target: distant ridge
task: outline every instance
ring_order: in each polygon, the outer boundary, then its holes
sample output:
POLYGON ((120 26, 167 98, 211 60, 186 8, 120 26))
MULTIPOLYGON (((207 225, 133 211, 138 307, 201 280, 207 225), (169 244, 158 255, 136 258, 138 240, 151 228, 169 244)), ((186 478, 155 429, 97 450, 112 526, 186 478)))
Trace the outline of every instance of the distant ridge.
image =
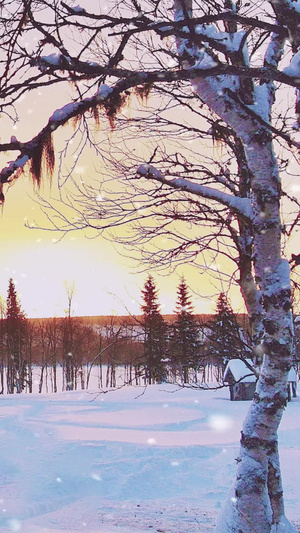
MULTIPOLYGON (((108 325, 112 324, 119 325, 132 325, 142 322, 143 316, 141 315, 99 315, 97 316, 77 316, 71 317, 75 320, 81 321, 88 325, 108 325)), ((198 319, 199 323, 205 324, 209 322, 214 318, 215 314, 194 314, 193 316, 198 319)), ((237 314, 236 316, 239 323, 242 327, 248 327, 249 321, 247 314, 237 314)), ((43 321, 51 321, 55 319, 60 320, 66 317, 63 316, 59 317, 37 318, 29 318, 28 320, 32 322, 43 321)), ((173 323, 176 319, 176 314, 166 314, 162 316, 167 323, 173 323)))

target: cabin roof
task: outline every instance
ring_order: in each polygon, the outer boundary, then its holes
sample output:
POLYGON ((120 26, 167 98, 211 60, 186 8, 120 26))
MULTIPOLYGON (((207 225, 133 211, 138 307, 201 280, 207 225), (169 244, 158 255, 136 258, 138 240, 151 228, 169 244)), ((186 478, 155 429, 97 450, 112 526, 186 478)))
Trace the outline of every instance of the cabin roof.
MULTIPOLYGON (((252 374, 250 370, 244 362, 243 360, 239 359, 231 359, 227 364, 224 371, 223 380, 224 382, 228 382, 228 378, 231 372, 232 377, 234 381, 243 382, 255 382, 257 378, 254 374, 252 374)), ((297 373, 294 367, 291 367, 288 375, 287 382, 297 382, 297 373)), ((246 359, 248 363, 253 365, 253 363, 250 359, 246 359)))
MULTIPOLYGON (((245 382, 256 382, 257 378, 256 378, 255 374, 251 373, 251 371, 244 362, 243 360, 239 359, 231 359, 227 364, 224 372, 223 381, 228 382, 229 373, 231 373, 234 381, 245 382)), ((246 361, 253 365, 253 362, 249 359, 246 361)))

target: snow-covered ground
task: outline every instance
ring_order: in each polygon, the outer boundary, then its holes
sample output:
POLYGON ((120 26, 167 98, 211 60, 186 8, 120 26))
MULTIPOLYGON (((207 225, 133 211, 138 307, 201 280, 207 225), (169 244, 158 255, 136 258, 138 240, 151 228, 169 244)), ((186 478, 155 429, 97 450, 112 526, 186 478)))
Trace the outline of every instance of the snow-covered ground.
MULTIPOLYGON (((103 394, 81 391, 39 395, 27 394, 0 397, 0 533, 18 532, 25 533, 143 533, 151 531, 165 533, 208 533, 213 531, 218 511, 234 476, 240 430, 249 402, 230 402, 227 388, 215 391, 177 390, 171 385, 150 386, 146 389, 129 387, 103 394)), ((287 515, 299 528, 300 402, 298 398, 288 404, 280 430, 280 445, 287 515)))

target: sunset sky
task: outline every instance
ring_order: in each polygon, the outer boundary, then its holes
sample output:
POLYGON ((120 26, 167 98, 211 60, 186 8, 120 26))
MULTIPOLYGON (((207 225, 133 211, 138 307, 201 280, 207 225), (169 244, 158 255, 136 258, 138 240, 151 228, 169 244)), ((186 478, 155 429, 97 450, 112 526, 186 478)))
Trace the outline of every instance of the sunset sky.
MULTIPOLYGON (((72 232, 60 240, 60 233, 27 228, 25 224, 35 226, 50 226, 35 196, 33 184, 28 177, 21 176, 14 184, 5 190, 5 203, 0 221, 0 243, 2 252, 0 258, 0 296, 6 300, 9 277, 14 279, 23 309, 28 317, 62 316, 67 306, 66 284, 75 284, 75 292, 73 300, 73 315, 95 315, 140 313, 141 291, 148 273, 141 271, 143 267, 131 259, 129 250, 125 250, 100 237, 88 240, 82 232, 72 232)), ((202 313, 212 312, 215 307, 216 295, 219 289, 210 283, 208 277, 202 275, 194 268, 186 266, 178 268, 178 272, 172 274, 151 272, 156 280, 162 313, 170 313, 174 311, 177 287, 182 273, 186 276, 187 283, 191 288, 195 312, 202 313)), ((46 95, 40 95, 41 101, 25 99, 20 123, 14 129, 8 121, 4 137, 9 139, 12 134, 23 140, 27 139, 38 131, 56 108, 65 102, 58 97, 45 107, 46 95), (39 113, 30 112, 38 106, 39 113)), ((54 173, 52 189, 47 181, 43 183, 39 192, 46 200, 55 195, 56 175, 54 173)), ((83 177, 90 175, 93 171, 87 164, 79 169, 83 177)), ((236 291, 236 299, 231 302, 240 310, 240 300, 236 291)), ((4 166, 6 161, 3 155, 1 161, 4 166)))
MULTIPOLYGON (((128 257, 130 251, 118 250, 122 252, 121 256, 112 243, 101 238, 89 239, 79 232, 70 234, 58 242, 60 236, 53 232, 26 228, 24 223, 43 226, 47 223, 34 197, 33 184, 22 175, 10 188, 4 190, 6 200, 0 221, 0 244, 1 248, 0 265, 0 296, 6 300, 9 277, 14 279, 23 310, 30 317, 62 316, 67 306, 67 300, 65 284, 75 283, 76 290, 73 301, 73 314, 78 315, 127 314, 126 307, 132 314, 140 313, 141 291, 148 272, 137 272, 142 268, 128 257)), ((61 90, 61 86, 39 89, 22 97, 18 103, 19 122, 15 125, 3 115, 1 119, 1 142, 8 142, 13 134, 19 141, 27 141, 39 132, 56 109, 71 101, 72 96, 71 89, 61 90)), ((151 270, 158 286, 162 313, 170 313, 174 311, 177 289, 181 274, 185 275, 187 283, 193 293, 195 312, 208 313, 214 310, 217 296, 223 286, 216 286, 215 282, 191 267, 186 266, 170 276, 166 271, 164 277, 151 270)), ((237 311, 243 309, 237 288, 230 292, 231 303, 237 311)), ((53 192, 46 181, 39 193, 47 199, 53 192)), ((93 174, 93 163, 77 170, 85 176, 93 174)), ((0 154, 0 167, 6 166, 11 154, 0 154)), ((53 181, 54 190, 57 176, 54 172, 53 181)), ((64 135, 64 130, 54 136, 64 135)))
MULTIPOLYGON (((5 204, 0 221, 0 244, 1 248, 0 265, 0 296, 6 300, 9 277, 14 278, 24 312, 30 317, 62 316, 67 306, 66 285, 75 284, 75 292, 73 300, 73 315, 95 315, 140 313, 141 291, 148 273, 130 257, 130 251, 121 248, 103 238, 87 239, 83 233, 77 232, 69 233, 61 241, 58 232, 30 229, 24 225, 49 227, 49 222, 42 213, 34 193, 33 185, 29 179, 22 175, 9 189, 5 188, 5 204)), ((19 120, 15 126, 5 115, 1 116, 1 143, 9 142, 12 135, 21 141, 28 141, 43 128, 54 111, 72 100, 73 90, 68 84, 64 90, 57 86, 45 87, 24 95, 17 104, 19 120)), ((175 306, 177 289, 181 274, 185 275, 187 283, 191 290, 196 313, 210 313, 214 311, 217 297, 219 292, 227 289, 214 279, 190 266, 186 265, 172 274, 151 271, 157 283, 162 313, 173 313, 175 306)), ((89 153, 82 164, 75 169, 76 178, 95 178, 95 162, 89 153)), ((58 174, 55 170, 53 178, 53 188, 49 188, 49 180, 45 180, 39 192, 46 200, 55 195, 58 174)), ((237 313, 244 311, 238 288, 232 285, 229 294, 232 306, 237 313)), ((53 138, 61 150, 67 136, 63 127, 53 138)), ((4 167, 15 154, 0 154, 0 165, 4 167)), ((299 194, 299 186, 292 179, 288 189, 293 194, 299 194)), ((220 265, 215 264, 216 273, 224 267, 220 257, 220 265)), ((299 253, 297 244, 291 250, 299 253)), ((93 5, 89 0, 85 0, 87 5, 93 5)))
MULTIPOLYGON (((113 244, 101 238, 87 239, 79 232, 70 234, 58 242, 59 234, 48 231, 25 228, 25 220, 29 224, 46 224, 39 205, 34 201, 33 185, 26 179, 21 178, 7 191, 5 205, 0 222, 1 227, 0 238, 2 252, 0 260, 1 275, 0 280, 0 294, 5 300, 10 276, 14 279, 23 309, 29 317, 62 316, 67 305, 65 283, 69 284, 75 283, 73 313, 79 315, 127 314, 126 307, 133 314, 139 313, 141 300, 140 293, 148 272, 137 273, 137 264, 129 258, 124 257, 124 250, 119 254, 113 244)), ((184 272, 188 284, 192 290, 208 296, 216 293, 216 288, 208 282, 207 276, 201 276, 199 272, 191 267, 179 268, 178 273, 161 276, 152 271, 156 281, 163 313, 171 313, 174 309, 179 276, 184 272)), ((198 294, 192 294, 195 310, 200 313, 211 312, 215 306, 215 298, 203 298, 198 294)), ((48 186, 43 189, 47 197, 48 186)))
MULTIPOLYGON (((9 277, 14 279, 23 309, 29 317, 62 316, 67 306, 66 286, 75 283, 75 292, 73 302, 73 315, 91 315, 140 313, 141 291, 148 272, 139 272, 142 267, 130 258, 129 252, 100 237, 88 240, 81 232, 72 233, 59 240, 60 235, 55 232, 25 228, 25 222, 29 225, 45 225, 46 220, 35 197, 32 183, 27 178, 19 178, 6 193, 6 199, 0 223, 0 240, 2 252, 0 258, 0 295, 6 299, 9 277)), ((159 297, 163 314, 174 312, 177 287, 179 283, 180 275, 184 274, 191 289, 195 310, 198 314, 212 312, 215 307, 215 296, 219 289, 197 270, 187 265, 179 268, 176 274, 150 272, 154 275, 159 291, 159 297)), ((238 311, 241 306, 237 291, 233 293, 232 303, 238 311)), ((40 192, 49 198, 49 187, 45 185, 40 192)))

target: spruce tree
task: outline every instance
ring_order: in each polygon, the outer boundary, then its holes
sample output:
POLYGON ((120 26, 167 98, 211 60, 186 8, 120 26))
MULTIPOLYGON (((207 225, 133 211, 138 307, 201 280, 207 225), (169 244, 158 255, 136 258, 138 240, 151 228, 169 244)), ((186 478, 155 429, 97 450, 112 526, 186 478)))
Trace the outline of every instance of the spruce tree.
POLYGON ((175 365, 175 369, 179 367, 181 372, 184 383, 189 383, 189 370, 192 369, 196 372, 199 362, 200 349, 199 330, 193 312, 193 307, 186 282, 183 276, 177 290, 177 299, 175 311, 176 315, 176 320, 173 325, 170 346, 170 352, 172 361, 175 365))
POLYGON ((21 307, 13 279, 10 277, 6 303, 6 315, 5 324, 7 351, 8 356, 7 367, 7 389, 9 393, 13 393, 16 389, 16 393, 20 393, 25 387, 27 376, 27 364, 24 355, 26 336, 27 326, 25 314, 21 309, 21 307))
POLYGON ((238 323, 229 301, 225 293, 221 292, 219 295, 216 306, 216 313, 209 325, 209 335, 208 333, 209 351, 210 355, 214 363, 224 369, 228 361, 235 358, 240 358, 241 353, 245 353, 245 344, 241 335, 241 329, 238 323))
POLYGON ((148 384, 165 381, 167 375, 165 361, 167 346, 167 327, 160 312, 160 308, 158 300, 158 294, 153 277, 149 274, 142 291, 143 303, 141 307, 143 314, 144 344, 145 372, 145 379, 148 384))

